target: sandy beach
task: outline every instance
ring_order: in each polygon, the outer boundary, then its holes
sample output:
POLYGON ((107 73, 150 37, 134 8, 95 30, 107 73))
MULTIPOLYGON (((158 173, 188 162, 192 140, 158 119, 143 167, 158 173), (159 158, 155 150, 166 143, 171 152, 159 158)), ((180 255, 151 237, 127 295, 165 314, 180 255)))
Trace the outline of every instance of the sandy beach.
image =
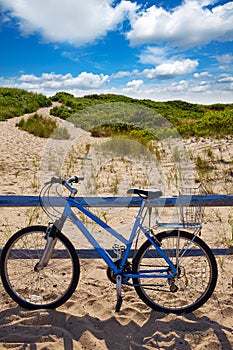
MULTIPOLYGON (((115 313, 116 294, 115 287, 107 278, 105 264, 98 259, 89 259, 81 260, 81 274, 79 284, 73 296, 62 306, 55 310, 26 311, 10 299, 0 283, 0 349, 35 350, 79 350, 83 349, 116 350, 156 349, 229 350, 233 348, 233 255, 215 257, 218 263, 219 275, 217 287, 210 300, 203 306, 191 314, 179 316, 152 311, 140 300, 133 288, 123 287, 124 299, 121 312, 115 313)), ((162 159, 156 160, 149 154, 145 168, 145 159, 110 155, 105 143, 110 140, 92 138, 89 133, 82 131, 66 122, 62 122, 69 131, 71 137, 66 143, 58 140, 48 140, 39 138, 18 129, 15 125, 20 118, 14 118, 0 123, 1 154, 0 159, 0 195, 38 195, 42 184, 60 167, 64 176, 77 174, 84 175, 85 179, 79 186, 80 195, 96 195, 100 196, 125 195, 128 187, 161 186, 165 196, 177 194, 177 179, 167 145, 157 145, 162 159), (60 161, 54 155, 60 154, 60 161)), ((232 160, 233 156, 233 137, 224 139, 191 139, 182 141, 189 158, 188 168, 186 160, 183 169, 184 177, 198 184, 198 174, 193 160, 199 158, 210 161, 212 168, 204 181, 209 192, 227 194, 233 194, 232 160)), ((206 209, 203 223, 202 238, 213 248, 227 248, 232 246, 233 224, 233 207, 228 207, 206 209)), ((33 224, 47 224, 48 219, 40 208, 0 208, 0 243, 2 247, 10 236, 22 227, 33 224)), ((95 210, 112 225, 127 234, 127 230, 131 227, 135 213, 135 209, 104 209, 95 210)), ((72 228, 67 227, 67 235, 77 248, 89 247, 79 234, 75 234, 72 228)), ((49 108, 43 108, 37 113, 49 115, 49 108)), ((171 216, 162 208, 160 218, 171 216)), ((113 243, 101 236, 107 247, 113 243)))

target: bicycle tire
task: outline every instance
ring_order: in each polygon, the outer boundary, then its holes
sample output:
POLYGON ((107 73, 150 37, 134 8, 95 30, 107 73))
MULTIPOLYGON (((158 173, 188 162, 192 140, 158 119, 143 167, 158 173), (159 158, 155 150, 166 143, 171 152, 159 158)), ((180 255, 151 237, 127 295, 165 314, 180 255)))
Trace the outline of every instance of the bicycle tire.
MULTIPOLYGON (((144 279, 134 278, 133 281, 136 292, 143 302, 153 309, 157 311, 166 313, 183 314, 192 312, 202 306, 211 296, 216 286, 218 273, 216 260, 211 250, 203 240, 186 231, 175 230, 161 232, 157 234, 155 240, 161 243, 161 248, 166 250, 166 253, 175 265, 176 254, 174 253, 179 250, 179 271, 178 276, 173 279, 163 278, 154 278, 148 283, 148 278, 144 279)), ((148 239, 139 249, 133 261, 132 272, 137 273, 141 270, 150 270, 169 267, 163 258, 159 257, 150 241, 148 239)))
POLYGON ((79 281, 80 269, 79 259, 77 255, 74 247, 67 237, 60 232, 57 233, 57 241, 52 256, 49 261, 48 265, 39 271, 35 271, 35 266, 39 261, 44 249, 46 242, 45 236, 47 228, 46 226, 30 226, 22 229, 15 233, 7 242, 2 251, 1 258, 1 277, 3 285, 6 291, 14 301, 24 308, 32 310, 45 308, 52 309, 59 307, 69 299, 75 290, 79 281))

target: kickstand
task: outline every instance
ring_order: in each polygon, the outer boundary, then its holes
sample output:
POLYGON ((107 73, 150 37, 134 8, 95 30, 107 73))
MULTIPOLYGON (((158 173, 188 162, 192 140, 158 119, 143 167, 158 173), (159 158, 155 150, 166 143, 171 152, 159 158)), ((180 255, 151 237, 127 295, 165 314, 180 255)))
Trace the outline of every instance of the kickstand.
POLYGON ((117 275, 116 277, 116 281, 117 297, 117 304, 116 302, 115 312, 119 312, 122 304, 123 298, 122 300, 121 291, 122 279, 121 275, 117 275))

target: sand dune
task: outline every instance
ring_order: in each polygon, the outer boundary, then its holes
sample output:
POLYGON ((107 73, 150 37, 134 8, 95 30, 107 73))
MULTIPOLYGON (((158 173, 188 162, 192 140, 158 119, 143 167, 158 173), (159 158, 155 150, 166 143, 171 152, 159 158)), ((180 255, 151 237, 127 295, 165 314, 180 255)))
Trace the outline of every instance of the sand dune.
MULTIPOLYGON (((81 278, 76 292, 64 305, 55 310, 26 311, 13 302, 0 284, 0 349, 49 350, 64 350, 98 349, 102 350, 177 349, 213 350, 218 349, 229 350, 233 348, 233 287, 232 283, 233 273, 233 256, 217 256, 219 272, 218 285, 212 297, 203 307, 189 315, 182 316, 168 315, 153 311, 144 305, 132 288, 124 287, 123 292, 124 299, 122 309, 118 314, 114 313, 116 298, 115 285, 108 280, 104 263, 98 259, 81 261, 81 278)), ((107 141, 102 139, 94 139, 87 133, 66 124, 70 131, 71 139, 65 147, 66 159, 62 165, 64 175, 78 174, 85 175, 85 182, 79 186, 81 195, 88 193, 100 195, 124 195, 127 186, 149 186, 148 179, 151 172, 149 162, 146 172, 138 158, 134 161, 128 157, 122 158, 106 155, 100 145, 107 141)), ((0 123, 1 152, 0 159, 0 194, 34 195, 38 194, 43 180, 55 171, 54 156, 48 156, 49 141, 35 137, 14 127, 19 117, 0 123), (41 157, 45 166, 41 172, 41 157)), ((221 140, 189 140, 183 141, 189 152, 191 162, 198 153, 204 159, 208 159, 207 151, 213 149, 213 168, 211 174, 212 179, 206 180, 206 184, 216 193, 232 193, 233 178, 231 176, 233 153, 233 138, 221 140)), ((232 245, 233 208, 210 208, 206 211, 202 238, 212 247, 226 247, 232 245)), ((32 223, 47 223, 48 219, 39 208, 0 208, 0 242, 2 246, 10 235, 19 229, 32 223)), ((100 215, 107 217, 109 223, 114 225, 125 231, 135 218, 133 210, 99 209, 100 215)), ((160 164, 163 172, 160 179, 165 195, 174 193, 176 186, 173 166, 165 147, 163 151, 164 156, 160 164)), ((89 246, 70 230, 68 234, 76 247, 89 246)), ((48 115, 50 110, 46 107, 38 112, 48 115)), ((164 209, 161 213, 161 218, 167 215, 164 209)), ((195 171, 192 181, 198 176, 195 171)), ((53 140, 52 149, 56 145, 53 140)))

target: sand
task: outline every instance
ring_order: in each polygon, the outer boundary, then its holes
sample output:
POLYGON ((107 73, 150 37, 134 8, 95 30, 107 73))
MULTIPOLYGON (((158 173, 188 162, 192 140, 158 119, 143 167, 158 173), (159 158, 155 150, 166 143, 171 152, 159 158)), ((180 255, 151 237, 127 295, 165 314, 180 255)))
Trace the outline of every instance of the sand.
MULTIPOLYGON (((229 256, 217 256, 219 275, 217 287, 210 300, 203 306, 191 314, 179 316, 152 311, 141 302, 133 288, 123 287, 124 300, 120 313, 115 313, 116 292, 113 284, 108 280, 104 263, 98 259, 81 260, 81 278, 76 291, 68 301, 56 310, 26 311, 13 302, 0 284, 0 349, 49 350, 109 349, 114 350, 157 349, 225 349, 233 349, 233 307, 232 303, 233 291, 233 257, 229 256)), ((177 181, 168 148, 160 143, 159 150, 163 154, 153 178, 151 170, 155 165, 155 160, 150 158, 145 168, 145 159, 117 156, 110 155, 105 148, 99 148, 109 139, 94 139, 88 133, 66 124, 72 138, 66 142, 41 139, 18 129, 15 125, 20 118, 15 118, 0 123, 1 154, 0 159, 0 195, 38 195, 42 182, 55 172, 55 168, 62 168, 62 174, 66 176, 76 174, 85 175, 85 180, 79 187, 81 195, 125 195, 127 187, 153 185, 154 177, 158 179, 156 185, 161 184, 166 195, 176 194, 177 181), (62 166, 52 153, 51 149, 64 160, 62 166)), ((232 194, 232 172, 233 138, 215 140, 210 138, 198 140, 190 139, 183 142, 189 153, 190 165, 198 154, 204 159, 211 160, 213 168, 205 182, 211 192, 217 193, 232 194)), ((228 247, 232 245, 233 208, 210 208, 205 211, 202 238, 212 247, 228 247)), ((19 229, 31 224, 46 224, 49 220, 39 208, 0 208, 0 241, 2 246, 10 236, 19 229)), ((135 213, 134 209, 102 209, 95 210, 109 223, 123 231, 127 237, 129 227, 133 221, 135 213)), ((81 237, 68 227, 67 234, 77 248, 89 246, 81 237)), ((107 248, 113 243, 98 234, 107 248)), ((197 181, 198 173, 192 168, 192 181, 197 181)), ((49 115, 49 108, 43 108, 38 113, 49 115)), ((165 210, 161 210, 161 219, 168 216, 165 210)))

